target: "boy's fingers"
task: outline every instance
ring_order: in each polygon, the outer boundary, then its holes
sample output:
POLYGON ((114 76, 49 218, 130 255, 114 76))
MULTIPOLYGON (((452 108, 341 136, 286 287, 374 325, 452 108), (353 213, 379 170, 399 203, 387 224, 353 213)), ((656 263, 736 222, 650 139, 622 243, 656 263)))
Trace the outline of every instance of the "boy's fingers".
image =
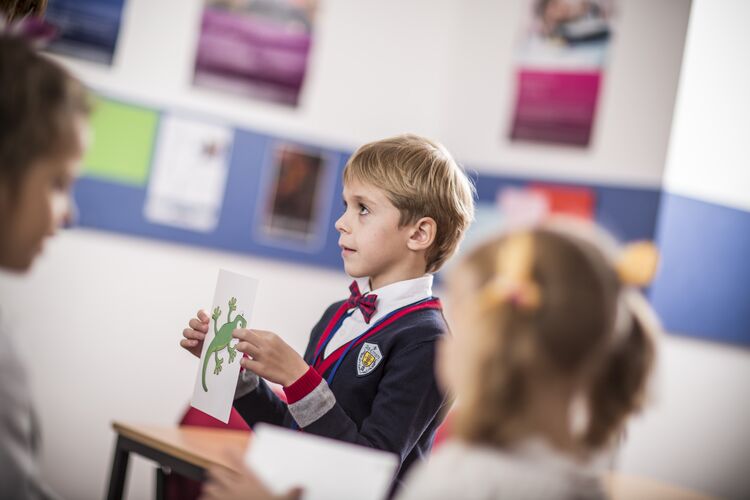
POLYGON ((206 311, 202 309, 201 309, 197 312, 197 316, 200 321, 204 323, 208 323, 210 318, 206 311))
POLYGON ((254 336, 251 330, 243 328, 240 328, 233 330, 232 335, 233 337, 246 342, 252 342, 254 336))
POLYGON ((207 333, 208 328, 207 324, 200 321, 199 319, 194 318, 189 321, 189 326, 194 330, 200 331, 204 333, 207 333))
POLYGON ((187 328, 183 330, 183 335, 186 339, 203 340, 205 339, 206 335, 205 333, 188 328, 187 328))
POLYGON ((184 339, 180 341, 180 346, 187 349, 188 348, 193 347, 197 345, 197 341, 193 340, 190 340, 184 339))
POLYGON ((257 347, 245 341, 241 341, 236 344, 234 348, 240 352, 244 354, 248 354, 254 358, 256 358, 259 352, 257 347))
POLYGON ((223 467, 216 466, 210 469, 210 477, 215 481, 222 484, 230 484, 237 480, 237 475, 235 472, 223 467))
POLYGON ((240 450, 228 448, 223 451, 223 455, 231 473, 236 474, 240 472, 246 472, 249 476, 254 477, 254 474, 245 466, 243 456, 240 450))
POLYGON ((296 487, 294 488, 293 488, 285 494, 283 498, 286 500, 299 500, 302 498, 303 490, 301 487, 296 487))
POLYGON ((260 375, 259 370, 262 370, 262 365, 258 361, 251 359, 247 358, 243 358, 240 362, 241 366, 247 370, 251 371, 256 374, 260 375))
POLYGON ((221 499, 223 495, 223 486, 213 481, 209 481, 203 486, 201 495, 198 500, 210 500, 221 499))

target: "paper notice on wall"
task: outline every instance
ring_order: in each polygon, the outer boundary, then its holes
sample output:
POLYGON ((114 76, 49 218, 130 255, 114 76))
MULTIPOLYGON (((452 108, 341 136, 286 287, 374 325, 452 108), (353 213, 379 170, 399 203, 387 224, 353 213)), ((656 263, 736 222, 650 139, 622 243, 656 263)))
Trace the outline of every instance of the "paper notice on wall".
POLYGON ((144 212, 147 219, 152 222, 203 232, 213 231, 218 224, 226 185, 233 135, 232 129, 226 126, 170 115, 162 118, 144 212))

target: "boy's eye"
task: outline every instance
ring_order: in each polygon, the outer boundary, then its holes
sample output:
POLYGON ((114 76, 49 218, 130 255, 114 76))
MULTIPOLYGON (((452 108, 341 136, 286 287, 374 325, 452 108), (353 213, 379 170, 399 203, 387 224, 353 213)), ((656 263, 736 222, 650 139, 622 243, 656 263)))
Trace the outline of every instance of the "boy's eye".
POLYGON ((364 215, 369 214, 369 210, 365 205, 361 204, 360 203, 359 208, 360 206, 359 215, 364 215))

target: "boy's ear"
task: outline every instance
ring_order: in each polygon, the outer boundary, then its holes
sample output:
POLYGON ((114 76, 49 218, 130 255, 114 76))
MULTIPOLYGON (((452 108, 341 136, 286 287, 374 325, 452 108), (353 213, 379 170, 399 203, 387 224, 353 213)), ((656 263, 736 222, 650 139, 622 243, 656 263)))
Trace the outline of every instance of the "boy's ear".
POLYGON ((409 249, 416 251, 425 250, 433 244, 435 240, 437 229, 436 221, 430 217, 423 217, 414 224, 407 243, 409 249))

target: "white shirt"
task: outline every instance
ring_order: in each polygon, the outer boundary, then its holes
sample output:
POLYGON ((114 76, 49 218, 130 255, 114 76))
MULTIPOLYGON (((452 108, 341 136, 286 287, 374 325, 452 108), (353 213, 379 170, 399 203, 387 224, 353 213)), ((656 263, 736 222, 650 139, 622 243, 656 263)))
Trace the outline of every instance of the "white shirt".
MULTIPOLYGON (((359 336, 392 311, 418 301, 432 297, 432 290, 433 276, 428 274, 418 278, 396 282, 372 291, 377 296, 375 312, 368 325, 365 321, 361 311, 357 307, 350 316, 343 321, 340 327, 326 347, 324 353, 324 359, 340 347, 359 336)), ((369 278, 357 278, 356 281, 363 295, 369 292, 369 278)))
POLYGON ((525 500, 572 499, 602 500, 606 497, 601 478, 601 464, 594 460, 588 463, 581 463, 553 449, 540 440, 530 441, 516 450, 509 451, 478 445, 471 445, 455 440, 449 440, 437 448, 425 463, 417 464, 407 475, 404 486, 397 496, 397 500, 421 500, 427 498, 435 500, 525 500))

